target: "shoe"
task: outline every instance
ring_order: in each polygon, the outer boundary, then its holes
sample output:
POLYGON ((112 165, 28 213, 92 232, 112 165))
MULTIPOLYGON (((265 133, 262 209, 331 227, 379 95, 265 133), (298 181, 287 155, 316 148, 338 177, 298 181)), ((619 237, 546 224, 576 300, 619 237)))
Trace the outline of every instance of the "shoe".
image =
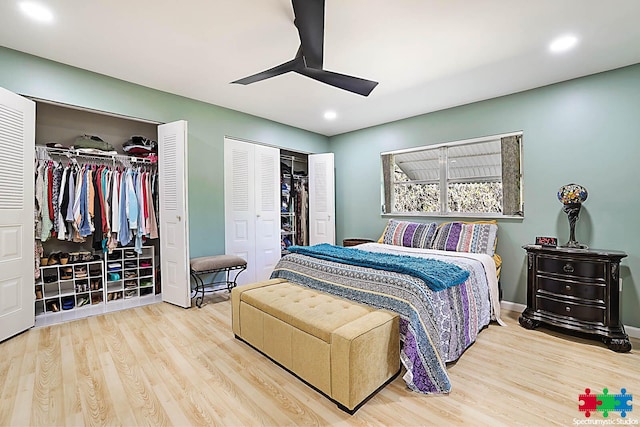
POLYGON ((60 253, 58 252, 54 252, 49 255, 49 256, 47 265, 52 266, 50 265, 55 265, 59 264, 60 260, 60 253))
POLYGON ((136 290, 128 290, 130 291, 125 291, 124 299, 128 299, 136 296, 136 290))
POLYGON ((120 274, 116 273, 108 273, 108 280, 111 281, 119 281, 121 278, 120 274))
POLYGON ((52 274, 54 275, 46 275, 43 277, 43 281, 46 283, 53 283, 59 280, 57 274, 52 274))
POLYGON ((80 262, 80 253, 78 252, 74 252, 69 254, 69 258, 68 262, 71 263, 75 263, 80 262))
POLYGON ((124 275, 125 279, 130 279, 137 278, 137 272, 135 271, 125 271, 124 275))
POLYGON ((82 297, 78 302, 77 307, 81 307, 89 303, 89 298, 87 297, 82 297))
POLYGON ((122 264, 117 262, 113 263, 109 263, 108 266, 108 270, 111 271, 116 271, 121 270, 122 266, 122 264))
POLYGON ((48 311, 54 312, 58 312, 59 311, 58 302, 54 300, 55 301, 51 301, 47 302, 47 305, 48 311))
POLYGON ((61 253, 59 258, 60 262, 60 264, 65 265, 68 263, 69 259, 69 254, 64 252, 62 253, 61 253))
POLYGON ((61 269, 61 279, 64 280, 69 280, 73 278, 73 271, 72 267, 68 267, 61 269))
POLYGON ((107 301, 110 301, 114 299, 114 293, 108 293, 107 297, 107 301))
POLYGON ((136 281, 125 281, 124 285, 125 289, 137 288, 137 285, 136 281))
POLYGON ((48 257, 41 257, 40 260, 40 265, 43 266, 47 266, 48 264, 48 257))
POLYGON ((140 267, 151 267, 152 265, 150 261, 141 261, 140 263, 140 267))
POLYGON ((35 293, 36 299, 42 299, 43 297, 42 289, 42 285, 37 285, 35 288, 35 293))
POLYGON ((69 310, 74 308, 75 306, 75 304, 74 297, 64 297, 66 298, 62 298, 62 309, 65 310, 69 310))

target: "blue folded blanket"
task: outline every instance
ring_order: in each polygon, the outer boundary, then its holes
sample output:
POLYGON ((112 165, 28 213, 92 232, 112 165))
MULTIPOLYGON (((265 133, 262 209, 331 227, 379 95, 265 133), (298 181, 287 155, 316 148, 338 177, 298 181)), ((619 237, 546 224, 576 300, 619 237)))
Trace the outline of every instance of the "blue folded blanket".
POLYGON ((433 291, 439 291, 462 283, 468 279, 469 272, 453 264, 438 260, 391 254, 376 253, 326 244, 320 244, 313 246, 289 246, 288 251, 330 261, 339 262, 350 265, 359 266, 411 275, 424 281, 433 291))

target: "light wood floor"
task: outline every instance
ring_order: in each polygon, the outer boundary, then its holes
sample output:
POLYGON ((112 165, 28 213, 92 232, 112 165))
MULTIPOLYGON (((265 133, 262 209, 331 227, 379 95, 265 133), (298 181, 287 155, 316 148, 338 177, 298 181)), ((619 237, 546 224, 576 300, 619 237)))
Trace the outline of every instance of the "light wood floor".
MULTIPOLYGON (((294 425, 368 425, 403 426, 426 425, 573 425, 573 419, 584 420, 584 414, 578 411, 578 395, 588 388, 599 393, 606 387, 614 394, 624 388, 640 397, 640 341, 634 340, 632 353, 616 354, 597 342, 568 337, 543 329, 528 332, 517 324, 517 312, 502 313, 508 327, 492 325, 480 334, 477 341, 449 371, 453 389, 449 395, 427 396, 408 391, 400 376, 369 401, 353 416, 346 415, 331 402, 233 336, 230 326, 230 302, 225 295, 210 297, 203 309, 184 309, 161 303, 30 330, 0 344, 0 425, 177 425, 273 426, 294 425)), ((639 409, 626 415, 631 420, 640 418, 639 409)), ((602 415, 596 412, 590 419, 602 419, 602 415)))

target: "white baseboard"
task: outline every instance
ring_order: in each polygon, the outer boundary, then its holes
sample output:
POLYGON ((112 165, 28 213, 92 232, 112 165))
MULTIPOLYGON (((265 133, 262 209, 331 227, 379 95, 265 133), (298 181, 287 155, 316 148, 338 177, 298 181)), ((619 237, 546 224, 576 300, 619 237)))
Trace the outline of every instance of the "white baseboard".
POLYGON ((638 339, 640 339, 640 328, 629 326, 624 326, 625 330, 626 333, 631 337, 638 339))
POLYGON ((500 303, 501 309, 512 311, 521 312, 525 310, 526 306, 525 304, 521 304, 508 301, 501 301, 500 303))
MULTIPOLYGON (((519 312, 523 312, 526 307, 525 304, 516 303, 508 301, 501 301, 501 309, 519 312)), ((640 339, 640 328, 631 326, 625 326, 624 327, 627 334, 631 337, 638 339, 640 339)))

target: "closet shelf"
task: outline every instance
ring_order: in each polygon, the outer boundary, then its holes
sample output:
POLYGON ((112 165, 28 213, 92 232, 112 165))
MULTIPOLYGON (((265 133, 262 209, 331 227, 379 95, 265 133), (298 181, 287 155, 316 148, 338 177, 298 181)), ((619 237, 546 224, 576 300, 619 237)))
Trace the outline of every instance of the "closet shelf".
POLYGON ((44 146, 35 146, 36 158, 40 160, 50 160, 50 156, 55 156, 71 158, 85 158, 111 161, 126 164, 132 163, 141 164, 151 164, 155 165, 156 163, 149 158, 107 153, 102 154, 98 153, 87 153, 74 149, 63 149, 44 146))

